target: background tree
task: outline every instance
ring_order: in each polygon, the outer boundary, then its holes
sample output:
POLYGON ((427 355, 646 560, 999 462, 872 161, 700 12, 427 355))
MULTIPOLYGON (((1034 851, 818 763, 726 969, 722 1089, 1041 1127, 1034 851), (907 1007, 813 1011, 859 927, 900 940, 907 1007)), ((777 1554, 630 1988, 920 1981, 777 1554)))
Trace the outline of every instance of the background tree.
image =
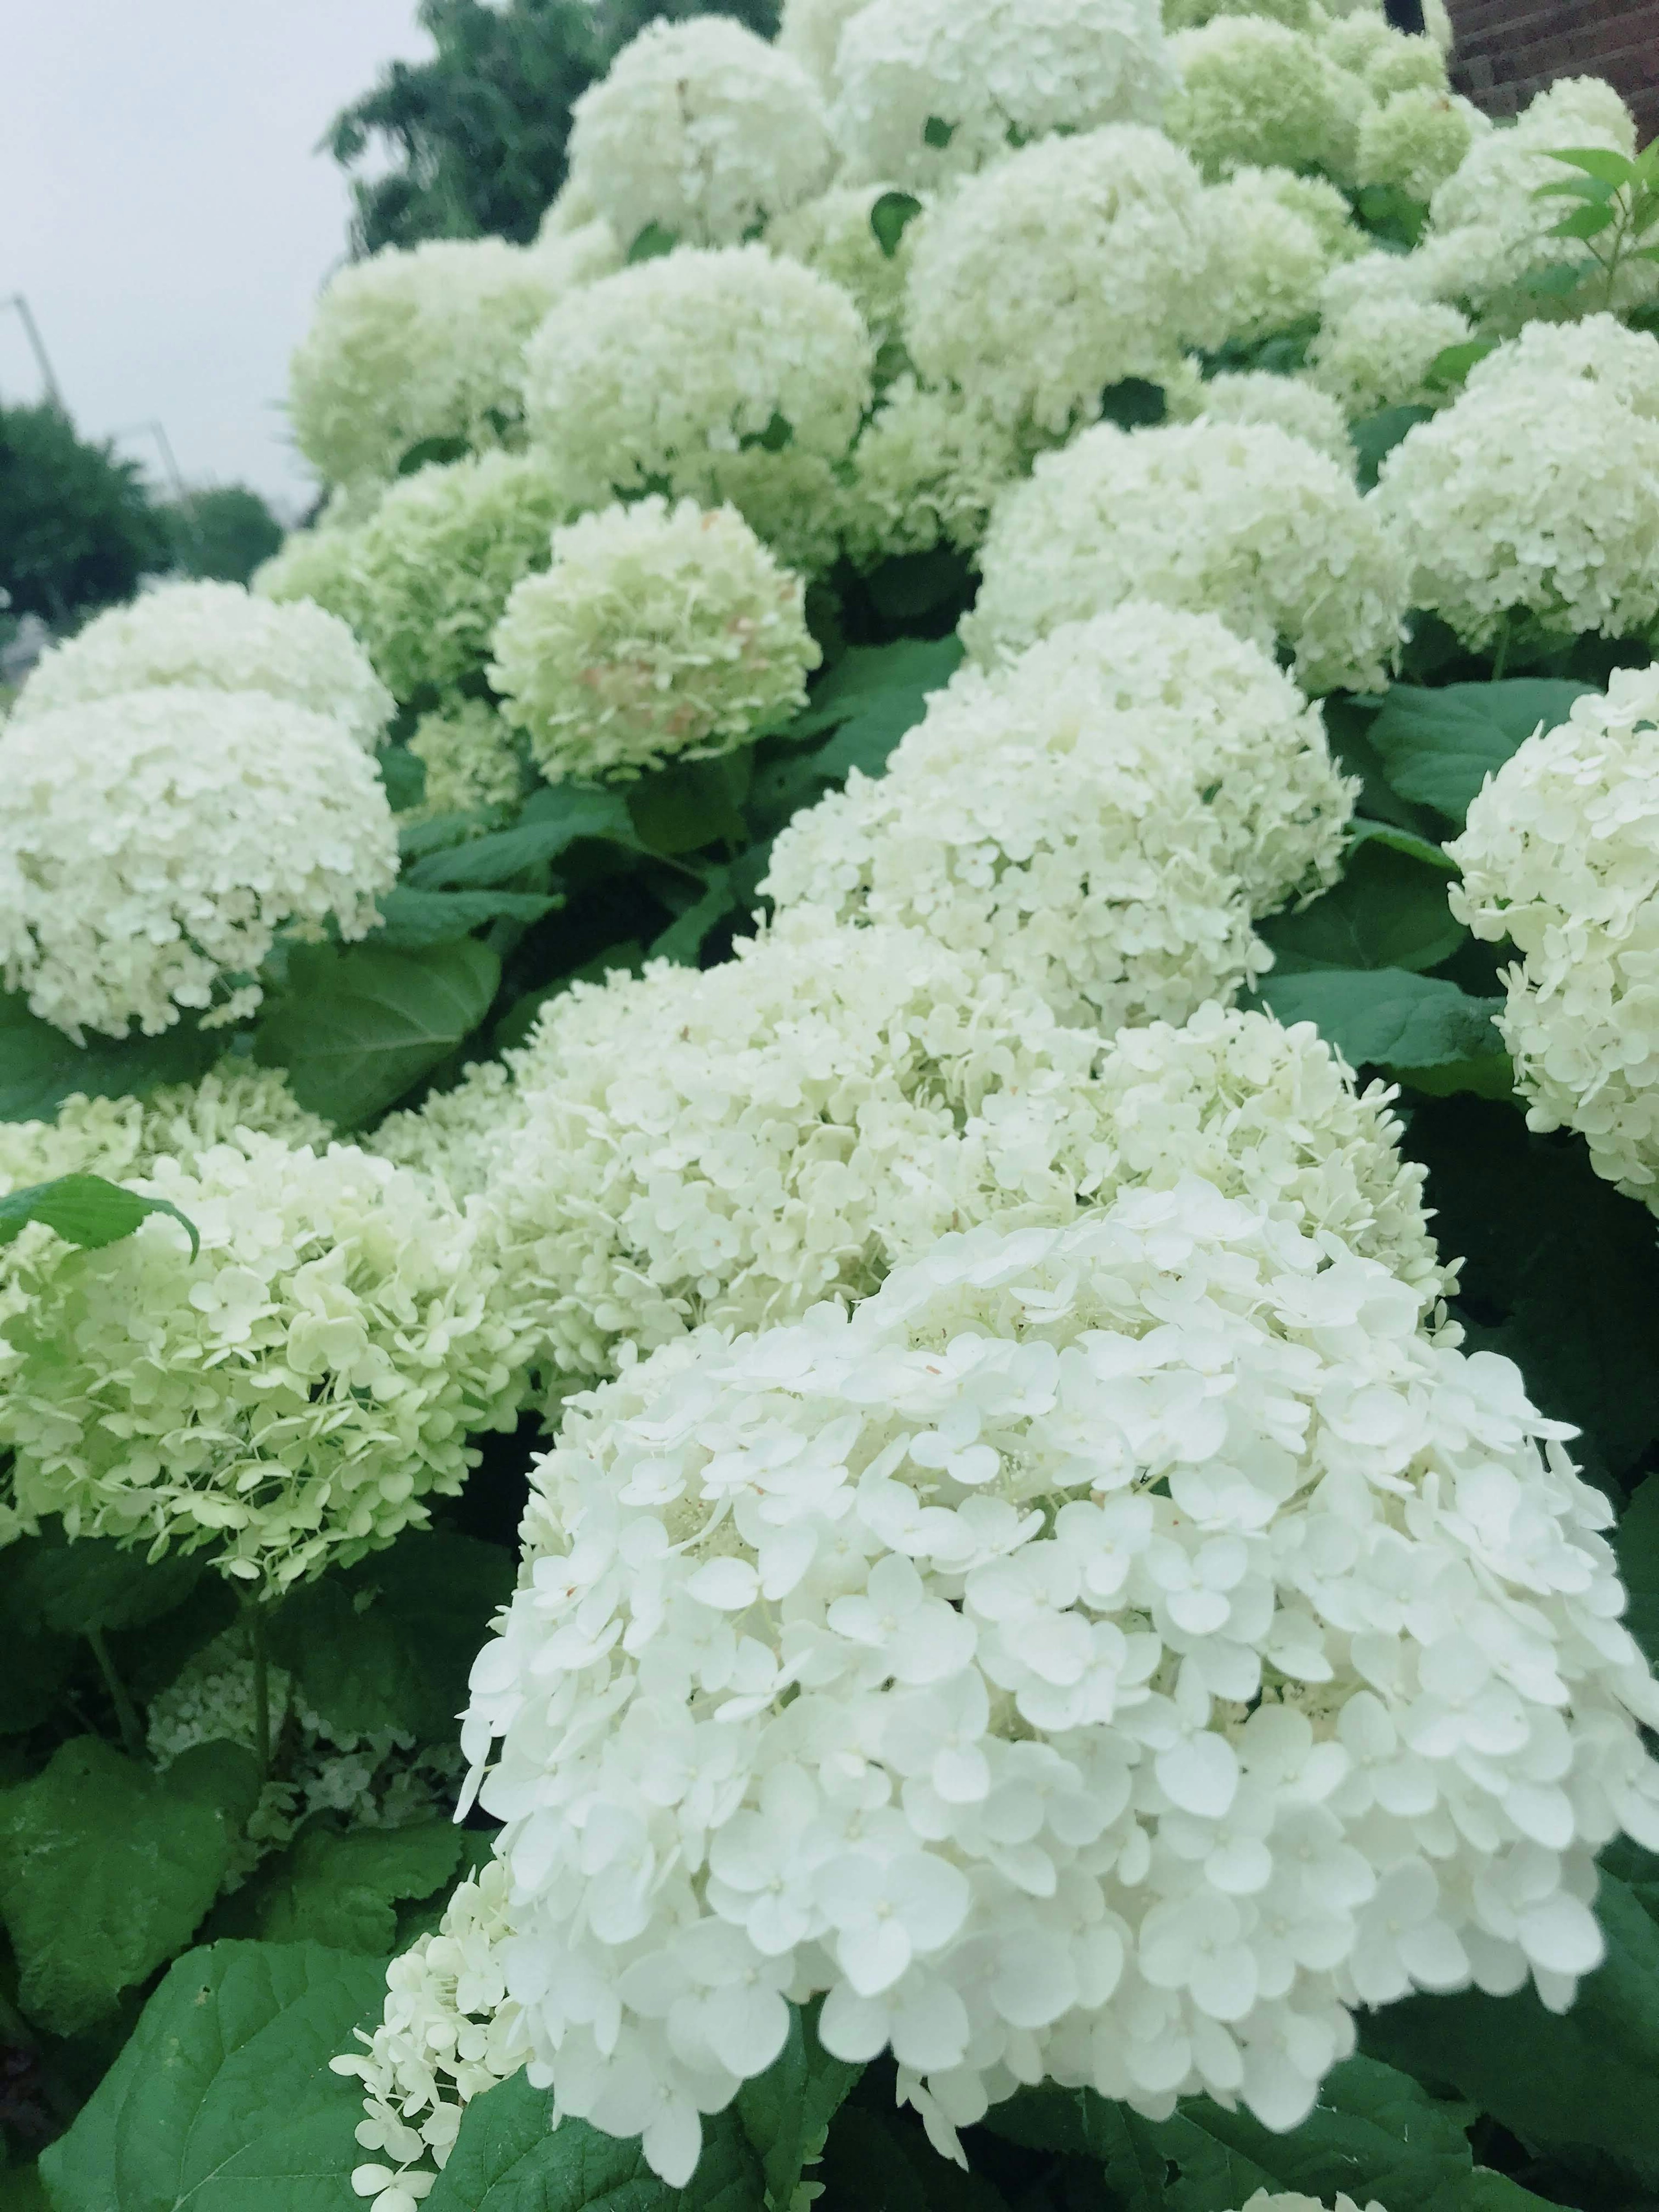
POLYGON ((281 547, 283 531, 264 499, 249 487, 235 485, 192 491, 188 511, 174 504, 162 510, 174 566, 194 576, 246 584, 256 568, 281 547))
POLYGON ((0 590, 9 594, 11 615, 34 613, 59 628, 79 615, 131 596, 144 573, 173 565, 167 528, 136 463, 118 459, 109 446, 82 441, 66 416, 50 404, 0 409, 0 590))
POLYGON ((323 143, 349 172, 374 152, 384 173, 353 177, 352 252, 356 257, 433 238, 498 235, 526 242, 564 179, 570 106, 649 21, 718 12, 730 14, 769 38, 776 29, 778 0, 732 0, 714 9, 701 0, 421 0, 417 19, 436 49, 428 61, 390 63, 374 88, 337 116, 323 143))

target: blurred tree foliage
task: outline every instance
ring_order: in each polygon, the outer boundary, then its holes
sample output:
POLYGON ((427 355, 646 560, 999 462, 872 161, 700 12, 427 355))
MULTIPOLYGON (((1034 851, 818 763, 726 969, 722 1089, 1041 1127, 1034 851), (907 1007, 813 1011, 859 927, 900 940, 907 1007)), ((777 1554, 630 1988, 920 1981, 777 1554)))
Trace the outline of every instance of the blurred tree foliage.
POLYGON ((765 37, 776 31, 777 0, 420 0, 418 20, 437 49, 429 61, 390 63, 374 87, 337 115, 322 143, 349 172, 374 153, 385 166, 383 174, 353 177, 352 252, 357 257, 430 239, 499 235, 520 243, 533 237, 541 215, 564 180, 570 107, 649 21, 718 12, 733 15, 765 37))
POLYGON ((64 413, 50 404, 0 409, 0 589, 9 595, 11 615, 34 613, 59 629, 94 609, 130 598, 144 574, 173 565, 166 520, 153 501, 137 464, 116 458, 110 447, 82 441, 64 413))
POLYGON ((283 531, 264 499, 247 486, 234 485, 191 492, 188 509, 174 505, 163 510, 174 567, 193 576, 246 584, 255 569, 281 547, 283 531))

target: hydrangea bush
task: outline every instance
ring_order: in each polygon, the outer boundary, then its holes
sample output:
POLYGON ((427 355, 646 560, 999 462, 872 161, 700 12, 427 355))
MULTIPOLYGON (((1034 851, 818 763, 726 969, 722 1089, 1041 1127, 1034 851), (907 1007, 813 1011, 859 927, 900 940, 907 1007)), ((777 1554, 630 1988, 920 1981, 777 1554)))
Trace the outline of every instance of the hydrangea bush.
POLYGON ((564 187, 501 239, 445 239, 342 266, 295 351, 288 412, 319 497, 251 590, 168 579, 58 642, 0 722, 0 1595, 13 1669, 0 1724, 0 2211, 590 2212, 1640 2212, 1659 2168, 1650 2062, 1659 2041, 1659 163, 1607 84, 1569 76, 1498 123, 1452 92, 1443 9, 1415 37, 1354 0, 786 0, 777 28, 695 13, 650 21, 574 106, 564 187))

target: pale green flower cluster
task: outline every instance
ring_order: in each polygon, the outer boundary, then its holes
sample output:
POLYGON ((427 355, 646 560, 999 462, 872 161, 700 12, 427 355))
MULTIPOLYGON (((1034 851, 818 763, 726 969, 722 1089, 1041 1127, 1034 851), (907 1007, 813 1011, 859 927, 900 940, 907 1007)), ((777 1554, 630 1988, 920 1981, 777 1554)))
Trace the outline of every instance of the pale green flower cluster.
POLYGON ((443 1196, 410 1173, 345 1145, 319 1152, 245 1132, 184 1162, 163 1156, 132 1187, 178 1206, 200 1236, 198 1257, 177 1219, 155 1213, 122 1242, 86 1252, 43 1241, 18 1261, 15 1280, 25 1302, 0 1339, 0 1437, 13 1451, 13 1504, 24 1524, 57 1514, 70 1536, 96 1534, 163 1551, 210 1549, 220 1571, 270 1595, 335 1563, 347 1564, 428 1520, 428 1498, 457 1493, 476 1459, 468 1432, 512 1424, 518 1404, 517 1330, 501 1309, 495 1276, 471 1228, 443 1196))
POLYGON ((142 1097, 92 1097, 76 1093, 61 1101, 54 1120, 0 1122, 0 1193, 70 1175, 94 1174, 115 1182, 149 1176, 163 1157, 189 1164, 203 1152, 222 1145, 244 1145, 249 1135, 277 1138, 295 1146, 326 1145, 328 1124, 297 1104, 283 1071, 262 1068, 241 1059, 228 1059, 194 1084, 166 1085, 142 1097))
POLYGON ((557 471, 543 455, 495 453, 423 470, 392 489, 357 538, 356 566, 361 594, 355 622, 378 671, 400 701, 455 684, 486 659, 490 635, 517 582, 547 562, 551 530, 570 510, 557 471))
POLYGON ((345 623, 315 604, 274 605, 228 582, 172 583, 102 614, 43 658, 24 686, 10 718, 15 725, 44 714, 160 686, 266 694, 340 721, 371 751, 379 743, 393 712, 393 702, 345 623))
POLYGON ((425 773, 425 792, 416 818, 425 819, 451 812, 483 812, 516 801, 524 788, 525 775, 513 732, 495 707, 485 701, 464 697, 420 716, 409 739, 409 750, 422 762, 425 773))
POLYGON ((842 546, 856 564, 868 568, 890 556, 930 552, 943 544, 968 554, 981 541, 996 498, 1022 474, 1023 448, 1016 435, 985 410, 955 393, 921 386, 913 375, 905 375, 890 389, 853 452, 850 482, 844 489, 841 525, 842 546))
POLYGON ((1359 125, 1369 99, 1364 83, 1339 64, 1316 38, 1261 16, 1217 15, 1200 28, 1181 32, 1170 41, 1170 58, 1181 82, 1165 109, 1165 128, 1212 179, 1245 165, 1295 167, 1313 163, 1345 183, 1355 177, 1359 125))
POLYGON ((823 657, 805 623, 802 580, 781 568, 739 514, 729 507, 711 510, 653 496, 631 506, 615 505, 553 533, 551 568, 516 586, 494 634, 490 678, 548 781, 633 777, 670 759, 706 759, 735 749, 764 723, 805 704, 806 676, 823 657))
POLYGON ((913 231, 908 227, 890 255, 878 240, 871 221, 872 210, 890 188, 884 183, 860 185, 839 185, 769 222, 763 240, 775 253, 799 262, 848 292, 875 335, 884 339, 895 334, 901 322, 913 247, 913 231))
POLYGON ((551 306, 555 285, 535 255, 496 239, 429 241, 408 251, 393 247, 339 270, 322 295, 311 329, 292 359, 289 414, 301 451, 328 483, 348 484, 359 477, 390 478, 407 455, 428 441, 460 440, 474 447, 490 447, 512 438, 520 420, 520 365, 523 344, 551 306))

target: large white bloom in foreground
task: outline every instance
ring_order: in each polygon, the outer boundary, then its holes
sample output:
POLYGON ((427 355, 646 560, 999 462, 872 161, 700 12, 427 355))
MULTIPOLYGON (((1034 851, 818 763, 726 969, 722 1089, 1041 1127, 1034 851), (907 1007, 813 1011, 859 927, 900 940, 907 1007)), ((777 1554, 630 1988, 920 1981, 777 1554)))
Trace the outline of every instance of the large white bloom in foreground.
POLYGON ((625 249, 653 223, 685 245, 735 245, 765 221, 820 191, 829 182, 836 161, 821 94, 798 61, 727 16, 650 22, 617 57, 606 76, 583 94, 573 108, 569 151, 571 184, 592 203, 625 249))
POLYGON ((1227 335, 1220 240, 1196 169, 1159 131, 1127 124, 1037 142, 967 182, 928 212, 916 226, 904 336, 913 361, 926 382, 952 386, 1008 426, 1060 434, 1099 416, 1103 389, 1133 377, 1157 381, 1180 368, 1183 341, 1217 343, 1227 335))
POLYGON ((1156 125, 1174 78, 1166 61, 1158 0, 870 0, 849 21, 838 46, 833 127, 851 176, 926 189, 977 169, 1034 138, 1125 122, 1156 125))
POLYGON ((802 579, 781 568, 736 510, 650 497, 629 506, 615 505, 553 533, 551 568, 518 584, 494 633, 490 679, 548 781, 634 776, 667 760, 712 757, 743 744, 761 723, 805 704, 806 675, 823 658, 805 624, 802 579))
POLYGON ((1010 489, 994 510, 982 553, 983 587, 961 631, 971 652, 983 660, 1017 651, 1059 626, 1137 599, 1213 614, 1270 652, 1281 641, 1293 653, 1298 678, 1310 690, 1380 686, 1401 640, 1407 562, 1346 471, 1324 453, 1270 425, 1201 422, 1127 433, 1099 423, 1061 453, 1039 458, 1030 481, 1010 489))
MULTIPOLYGON (((1287 2130, 1354 2041, 1352 2011, 1420 1990, 1537 1988, 1559 2008, 1601 1960, 1594 1856, 1620 1829, 1659 1842, 1659 1781, 1638 1726, 1659 1718, 1659 1692, 1626 1629, 1602 1497, 1583 1483, 1510 1362, 1426 1340, 1414 1295, 1332 1237, 1310 1240, 1193 1178, 1056 1230, 948 1237, 849 1316, 836 1306, 735 1344, 712 1331, 657 1355, 568 1410, 559 1444, 534 1472, 520 1589, 475 1668, 463 1739, 498 1836, 506 1932, 479 1944, 507 1994, 502 2042, 553 2085, 556 2109, 629 2137, 672 2184, 695 2166, 701 2122, 777 2055, 793 2002, 824 1991, 819 2038, 849 2062, 890 2051, 942 2143, 1023 2083, 1050 2078, 1165 2117, 1180 2094, 1206 2092, 1287 2130)), ((405 2117, 420 2118, 431 2064, 406 2090, 405 2117)))
POLYGON ((163 685, 240 692, 263 692, 339 720, 368 750, 378 745, 395 705, 345 622, 308 601, 281 605, 229 582, 204 581, 168 585, 100 616, 40 661, 12 709, 13 724, 64 708, 163 685))
POLYGON ((1512 943, 1521 957, 1505 974, 1507 1004, 1499 1022, 1534 1129, 1574 1128, 1584 1136, 1596 1171, 1659 1212, 1659 671, 1616 671, 1605 694, 1581 697, 1563 725, 1528 738, 1473 800, 1463 835, 1448 848, 1463 872, 1449 895, 1453 912, 1485 940, 1512 943))
POLYGON ((132 1022, 149 1035, 167 1030, 187 1010, 215 1009, 221 1020, 251 1011, 262 995, 253 976, 283 924, 333 925, 344 939, 362 938, 378 920, 374 901, 396 878, 397 839, 384 788, 368 757, 344 724, 268 695, 163 686, 41 715, 0 730, 0 960, 8 988, 26 992, 33 1012, 75 1036, 84 1027, 120 1036, 132 1022))
POLYGON ((14 1450, 13 1501, 24 1522, 60 1514, 70 1534, 107 1536, 161 1550, 210 1548, 219 1570, 272 1592, 333 1562, 348 1564, 428 1519, 427 1498, 458 1493, 477 1455, 465 1442, 470 1431, 511 1425, 517 1409, 514 1327, 498 1308, 495 1275, 466 1220, 418 1176, 345 1145, 319 1153, 244 1129, 184 1163, 162 1156, 134 1188, 172 1201, 200 1234, 199 1257, 176 1219, 152 1214, 132 1236, 99 1251, 72 1252, 55 1239, 31 1244, 15 1271, 24 1304, 0 1335, 0 1438, 14 1450))
POLYGON ((519 421, 520 358, 525 342, 550 309, 558 283, 532 252, 495 239, 429 241, 410 250, 390 248, 337 272, 320 297, 311 329, 292 358, 289 410, 299 448, 328 482, 346 484, 361 477, 391 477, 407 453, 428 440, 461 439, 474 446, 493 447, 513 431, 519 421))
POLYGON ((654 489, 715 507, 729 501, 795 566, 833 559, 836 475, 871 398, 873 343, 849 295, 805 267, 754 245, 717 250, 685 250, 641 263, 586 288, 554 309, 526 349, 525 377, 531 436, 546 448, 574 507, 599 507, 654 489))
POLYGON ((847 917, 912 923, 1038 991, 1063 1021, 1095 1023, 1109 1032, 1125 1021, 1183 1018, 1206 998, 1229 994, 1268 963, 1251 921, 1335 878, 1354 792, 1332 766, 1321 718, 1262 651, 1233 635, 1217 618, 1136 603, 1087 623, 1067 625, 1004 667, 962 670, 897 747, 879 781, 856 776, 780 833, 766 886, 779 905, 822 905, 847 917))
POLYGON ((1467 391, 1435 417, 1413 429, 1382 465, 1375 499, 1376 512, 1410 565, 1409 602, 1437 613, 1471 647, 1486 646, 1512 617, 1524 617, 1563 636, 1593 631, 1617 638, 1644 632, 1659 614, 1659 421, 1626 405, 1614 382, 1545 370, 1534 374, 1517 363, 1467 391))

